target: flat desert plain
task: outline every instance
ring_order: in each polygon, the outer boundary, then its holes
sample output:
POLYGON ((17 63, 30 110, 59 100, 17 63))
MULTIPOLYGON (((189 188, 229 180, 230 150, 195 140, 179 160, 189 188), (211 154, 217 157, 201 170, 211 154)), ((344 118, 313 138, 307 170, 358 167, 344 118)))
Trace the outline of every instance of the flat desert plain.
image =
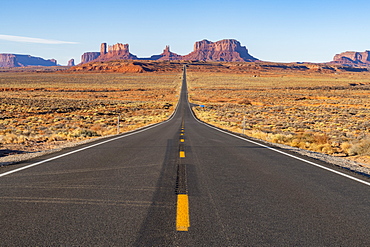
POLYGON ((170 116, 176 106, 179 89, 181 82, 181 73, 151 74, 77 73, 68 73, 2 72, 0 76, 0 156, 41 151, 55 148, 68 142, 75 142, 96 137, 117 134, 118 129, 120 133, 129 131, 147 125, 165 120, 170 116), (118 128, 118 117, 120 119, 118 128))
POLYGON ((218 72, 192 72, 189 67, 188 80, 190 101, 204 107, 193 107, 198 118, 213 125, 226 129, 270 142, 282 144, 354 160, 363 163, 370 164, 370 72, 311 73, 278 71, 255 74, 237 74, 218 72))
MULTIPOLYGON (((199 119, 216 126, 270 142, 287 145, 356 161, 365 166, 370 165, 370 73, 343 71, 326 73, 285 70, 255 70, 248 72, 222 69, 219 63, 205 65, 189 65, 187 74, 189 98, 192 103, 204 106, 193 107, 194 112, 199 119)), ((107 73, 39 72, 0 72, 0 156, 8 156, 12 154, 36 152, 55 148, 63 144, 104 136, 116 134, 119 117, 119 133, 125 132, 167 119, 175 108, 181 83, 181 67, 173 71, 140 73, 107 73)))

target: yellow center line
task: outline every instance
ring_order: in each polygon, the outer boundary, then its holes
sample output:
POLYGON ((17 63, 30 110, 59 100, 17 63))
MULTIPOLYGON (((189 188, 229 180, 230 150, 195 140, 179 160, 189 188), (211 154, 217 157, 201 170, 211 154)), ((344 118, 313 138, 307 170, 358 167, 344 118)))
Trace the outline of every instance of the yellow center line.
POLYGON ((188 195, 184 194, 179 194, 177 197, 177 208, 176 223, 176 227, 177 231, 188 231, 188 229, 190 226, 189 212, 189 208, 188 195))
MULTIPOLYGON (((189 208, 188 195, 186 194, 178 194, 177 197, 177 204, 176 225, 176 230, 179 231, 187 231, 190 226, 189 212, 189 208)), ((185 158, 185 151, 179 151, 179 157, 181 158, 185 158)), ((181 131, 180 136, 184 136, 184 128, 183 125, 181 131)), ((183 137, 179 139, 181 143, 182 143, 186 142, 185 141, 183 137)), ((180 146, 181 150, 183 147, 180 146)))

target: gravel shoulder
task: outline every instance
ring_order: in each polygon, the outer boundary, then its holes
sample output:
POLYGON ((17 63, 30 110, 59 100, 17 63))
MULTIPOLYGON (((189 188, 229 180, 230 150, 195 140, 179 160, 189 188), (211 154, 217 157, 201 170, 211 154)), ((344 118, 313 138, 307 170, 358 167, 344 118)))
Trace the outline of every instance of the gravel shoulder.
POLYGON ((321 153, 311 151, 285 145, 267 142, 262 140, 250 137, 247 137, 250 139, 265 143, 270 146, 274 146, 285 150, 293 152, 321 161, 352 171, 363 175, 370 176, 370 168, 365 164, 358 162, 350 160, 321 153))
POLYGON ((106 136, 102 137, 99 137, 76 142, 67 142, 57 147, 52 149, 39 151, 35 152, 28 152, 20 154, 8 155, 9 156, 0 157, 0 167, 2 166, 6 166, 15 164, 35 158, 54 153, 58 152, 66 148, 69 148, 74 147, 102 139, 108 138, 110 136, 106 136))

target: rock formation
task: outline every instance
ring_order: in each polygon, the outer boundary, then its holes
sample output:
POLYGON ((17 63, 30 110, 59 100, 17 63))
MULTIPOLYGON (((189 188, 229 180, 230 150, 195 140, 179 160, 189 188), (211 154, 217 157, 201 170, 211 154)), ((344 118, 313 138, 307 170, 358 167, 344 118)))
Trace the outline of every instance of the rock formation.
POLYGON ((75 66, 75 63, 74 59, 70 59, 68 62, 68 65, 66 66, 75 66))
POLYGON ((149 60, 162 60, 166 61, 175 60, 182 60, 183 57, 182 56, 177 54, 170 51, 170 47, 167 45, 163 51, 164 52, 159 55, 155 55, 151 56, 149 60))
POLYGON ((107 45, 106 43, 102 43, 100 47, 100 52, 88 52, 84 53, 81 57, 81 64, 84 64, 93 61, 101 61, 122 60, 134 60, 139 58, 129 52, 129 46, 128 44, 124 44, 118 43, 114 45, 108 47, 108 53, 107 50, 107 45))
POLYGON ((360 52, 350 51, 346 51, 348 52, 345 52, 338 54, 335 55, 333 60, 332 63, 335 63, 350 66, 370 66, 370 51, 360 52))
POLYGON ((187 55, 182 57, 185 60, 208 61, 214 61, 237 62, 251 62, 259 60, 249 54, 245 46, 241 46, 240 42, 236 40, 232 39, 226 39, 216 42, 212 42, 207 40, 203 40, 195 43, 194 47, 194 51, 187 55))
POLYGON ((93 61, 88 63, 73 67, 68 70, 71 71, 76 71, 74 72, 83 71, 104 72, 110 72, 129 73, 141 73, 145 71, 143 67, 141 65, 131 61, 131 62, 109 61, 103 63, 99 61, 93 61))
POLYGON ((100 52, 88 52, 84 53, 81 57, 81 64, 87 63, 96 59, 100 56, 100 52))
POLYGON ((0 67, 16 67, 37 66, 56 66, 58 65, 56 60, 54 59, 46 60, 42 58, 38 57, 34 57, 29 55, 9 54, 0 54, 0 67))
POLYGON ((100 55, 103 55, 107 53, 107 43, 102 43, 101 46, 100 51, 100 55))
POLYGON ((251 62, 259 60, 249 54, 245 46, 241 46, 239 41, 232 39, 227 39, 215 42, 204 40, 195 43, 194 47, 194 51, 187 55, 183 56, 177 54, 170 51, 170 47, 168 45, 160 55, 154 55, 149 58, 139 58, 129 52, 129 45, 118 43, 109 47, 107 52, 107 43, 102 43, 100 47, 100 52, 88 52, 82 55, 81 60, 81 64, 87 63, 93 61, 129 60, 162 60, 166 61, 177 60, 213 61, 236 62, 251 62))
POLYGON ((114 45, 108 47, 108 52, 105 54, 101 54, 98 60, 100 61, 119 60, 129 60, 138 59, 137 56, 134 55, 129 52, 129 45, 127 44, 118 43, 114 45))
POLYGON ((16 57, 14 54, 0 54, 0 67, 18 67, 20 66, 17 66, 16 57))

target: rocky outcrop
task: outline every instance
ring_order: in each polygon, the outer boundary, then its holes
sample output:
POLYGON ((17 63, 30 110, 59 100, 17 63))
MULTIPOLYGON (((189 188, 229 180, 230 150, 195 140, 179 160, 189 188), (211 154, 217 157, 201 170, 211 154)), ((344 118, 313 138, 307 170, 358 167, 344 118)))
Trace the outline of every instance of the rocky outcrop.
POLYGON ((70 59, 68 62, 68 65, 66 66, 75 66, 75 63, 74 59, 70 59))
POLYGON ((83 64, 91 62, 100 62, 116 60, 135 60, 139 58, 129 52, 129 46, 128 44, 124 44, 118 43, 114 45, 108 47, 108 52, 107 49, 107 45, 106 43, 102 43, 100 47, 100 52, 88 52, 84 53, 81 57, 81 64, 83 64))
POLYGON ((216 42, 212 42, 207 40, 203 40, 195 43, 194 47, 194 51, 187 55, 182 57, 184 60, 207 61, 214 61, 237 62, 253 62, 258 60, 249 54, 245 46, 241 46, 240 42, 236 40, 232 39, 226 39, 216 42))
POLYGON ((107 53, 107 43, 102 43, 101 46, 100 51, 100 55, 103 55, 107 53))
POLYGON ((118 43, 109 47, 107 52, 107 43, 102 43, 100 47, 100 52, 88 52, 83 54, 81 58, 81 65, 93 61, 100 61, 102 62, 116 60, 157 60, 166 61, 181 60, 204 61, 242 62, 251 62, 258 61, 258 59, 250 55, 245 46, 241 46, 239 41, 232 39, 226 39, 220 41, 214 42, 203 40, 195 43, 194 47, 194 51, 187 55, 183 56, 177 54, 170 51, 170 47, 166 46, 163 52, 159 55, 154 55, 149 58, 139 58, 129 52, 129 45, 127 44, 118 43))
POLYGON ((134 55, 129 52, 129 45, 127 44, 117 43, 117 44, 110 46, 108 46, 108 52, 105 54, 101 54, 97 61, 101 61, 118 60, 131 60, 138 59, 138 57, 134 55))
POLYGON ((77 72, 82 71, 103 72, 109 72, 128 73, 141 73, 145 71, 145 70, 141 64, 133 62, 108 61, 106 62, 97 61, 93 61, 88 63, 73 67, 68 70, 71 71, 77 72))
POLYGON ((170 51, 170 47, 167 45, 163 51, 160 55, 155 55, 151 56, 149 60, 158 60, 165 61, 178 60, 182 60, 183 58, 183 56, 177 54, 170 51))
POLYGON ((9 54, 0 54, 0 67, 17 67, 38 66, 57 66, 57 61, 54 59, 46 60, 42 58, 38 57, 34 57, 29 55, 9 54))
POLYGON ((345 52, 338 54, 335 55, 333 60, 332 63, 343 64, 341 65, 352 66, 370 66, 370 51, 360 52, 350 51, 346 51, 348 52, 345 52))
POLYGON ((84 53, 81 57, 81 64, 87 63, 96 59, 100 56, 100 52, 88 52, 84 53))

